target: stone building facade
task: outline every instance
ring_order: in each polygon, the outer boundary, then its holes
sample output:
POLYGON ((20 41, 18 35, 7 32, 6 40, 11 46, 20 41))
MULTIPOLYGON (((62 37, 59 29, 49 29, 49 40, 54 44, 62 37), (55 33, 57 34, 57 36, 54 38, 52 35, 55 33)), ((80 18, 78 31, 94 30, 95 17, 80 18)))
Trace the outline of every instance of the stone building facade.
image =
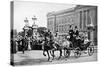
POLYGON ((95 37, 95 34, 97 34, 97 10, 97 6, 90 6, 76 5, 78 6, 68 9, 55 12, 49 12, 47 15, 47 28, 49 29, 54 33, 58 32, 58 34, 62 35, 67 33, 69 29, 69 25, 72 25, 74 29, 75 26, 77 26, 80 32, 81 30, 82 32, 86 31, 87 27, 87 25, 92 24, 94 25, 95 29, 93 32, 88 32, 89 39, 96 40, 97 42, 97 35, 95 37))

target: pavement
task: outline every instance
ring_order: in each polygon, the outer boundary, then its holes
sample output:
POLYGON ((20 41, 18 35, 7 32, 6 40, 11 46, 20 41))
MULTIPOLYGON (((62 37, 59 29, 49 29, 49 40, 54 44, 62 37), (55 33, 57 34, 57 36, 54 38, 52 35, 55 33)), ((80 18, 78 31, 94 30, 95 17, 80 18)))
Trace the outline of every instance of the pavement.
POLYGON ((56 56, 54 60, 51 61, 53 62, 48 61, 47 62, 48 58, 47 56, 43 56, 42 52, 44 51, 39 50, 25 51, 24 55, 22 52, 17 52, 16 54, 12 54, 14 55, 14 64, 15 66, 28 65, 37 65, 50 64, 57 64, 66 63, 70 63, 83 62, 97 61, 97 49, 95 49, 95 51, 93 55, 92 56, 88 56, 90 55, 84 53, 83 51, 81 55, 79 58, 75 58, 74 55, 74 54, 72 51, 70 57, 69 58, 65 58, 64 56, 60 59, 58 60, 59 55, 59 51, 55 51, 55 54, 56 56))

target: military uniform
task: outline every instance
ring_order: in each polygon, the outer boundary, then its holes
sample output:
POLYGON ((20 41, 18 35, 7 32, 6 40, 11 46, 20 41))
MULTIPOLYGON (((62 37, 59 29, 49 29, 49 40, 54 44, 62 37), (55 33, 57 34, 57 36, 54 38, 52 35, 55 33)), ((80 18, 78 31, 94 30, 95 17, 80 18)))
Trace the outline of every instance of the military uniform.
POLYGON ((79 36, 79 32, 80 31, 76 30, 74 31, 74 35, 79 36))
POLYGON ((74 32, 71 28, 69 31, 70 39, 69 39, 72 43, 73 41, 73 36, 74 32))

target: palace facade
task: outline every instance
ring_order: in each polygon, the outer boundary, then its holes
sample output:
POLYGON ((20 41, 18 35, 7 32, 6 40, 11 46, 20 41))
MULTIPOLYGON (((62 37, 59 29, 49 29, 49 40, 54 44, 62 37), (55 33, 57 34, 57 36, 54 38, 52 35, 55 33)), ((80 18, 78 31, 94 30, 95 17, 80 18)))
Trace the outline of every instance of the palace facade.
POLYGON ((47 28, 54 33, 58 32, 59 35, 62 35, 67 34, 67 33, 69 29, 69 25, 72 25, 74 29, 75 26, 77 26, 80 32, 81 30, 82 32, 86 31, 87 27, 89 24, 93 24, 95 28, 95 30, 94 31, 90 33, 89 31, 88 34, 89 39, 96 40, 97 42, 97 34, 96 36, 97 32, 97 6, 91 6, 77 5, 78 6, 68 9, 55 12, 49 12, 47 15, 47 28))

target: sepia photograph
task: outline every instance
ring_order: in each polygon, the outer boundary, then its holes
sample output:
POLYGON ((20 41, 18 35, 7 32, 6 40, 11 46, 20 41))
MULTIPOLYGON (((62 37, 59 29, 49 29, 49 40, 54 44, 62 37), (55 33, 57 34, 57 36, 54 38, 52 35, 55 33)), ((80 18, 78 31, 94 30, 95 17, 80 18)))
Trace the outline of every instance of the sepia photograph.
POLYGON ((97 32, 98 32, 97 29, 98 28, 97 23, 97 8, 99 8, 95 5, 85 5, 75 4, 57 3, 42 2, 26 1, 11 1, 10 3, 10 7, 11 13, 10 11, 11 16, 10 18, 11 22, 10 24, 11 28, 10 33, 11 37, 10 38, 10 64, 14 66, 18 66, 35 65, 41 65, 56 64, 71 63, 90 62, 96 61, 98 60, 97 56, 98 52, 97 53, 98 48, 97 45, 98 47, 97 37, 98 39, 97 32))

